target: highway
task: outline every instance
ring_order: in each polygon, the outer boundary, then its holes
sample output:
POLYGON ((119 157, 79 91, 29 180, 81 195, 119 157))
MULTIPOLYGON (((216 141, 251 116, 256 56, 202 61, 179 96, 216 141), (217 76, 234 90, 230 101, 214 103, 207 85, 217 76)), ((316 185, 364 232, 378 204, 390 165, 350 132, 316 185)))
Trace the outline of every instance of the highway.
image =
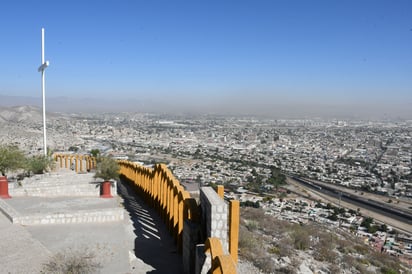
MULTIPOLYGON (((381 202, 361 196, 352 194, 326 185, 317 183, 313 181, 297 177, 291 177, 294 181, 306 187, 315 191, 350 204, 360 208, 366 209, 377 213, 389 218, 391 218, 406 224, 412 225, 412 212, 398 208, 393 207, 389 204, 385 202, 381 202)), ((406 232, 412 233, 412 231, 408 231, 406 232)))

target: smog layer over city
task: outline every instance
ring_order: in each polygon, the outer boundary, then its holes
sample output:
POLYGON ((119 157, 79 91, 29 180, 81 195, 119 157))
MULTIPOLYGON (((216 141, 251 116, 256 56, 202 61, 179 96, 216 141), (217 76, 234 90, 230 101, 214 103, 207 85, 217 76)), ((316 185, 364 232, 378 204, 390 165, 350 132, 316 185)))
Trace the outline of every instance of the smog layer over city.
MULTIPOLYGON (((4 38, 0 56, 0 170, 8 185, 9 196, 0 184, 0 231, 4 231, 1 267, 12 273, 58 273, 56 263, 67 250, 73 250, 77 260, 86 249, 92 259, 80 273, 205 273, 220 265, 222 273, 412 273, 412 52, 412 4, 408 1, 244 1, 98 1, 42 2, 18 1, 1 5, 0 32, 4 38), (184 192, 195 200, 203 218, 207 214, 202 206, 205 188, 211 187, 218 193, 224 186, 223 202, 230 209, 234 200, 240 203, 239 223, 233 226, 233 211, 227 216, 227 235, 220 237, 224 252, 233 259, 233 272, 220 261, 186 261, 186 253, 193 260, 199 244, 204 244, 207 257, 208 231, 200 221, 190 248, 185 249, 187 228, 175 233, 180 224, 175 219, 148 222, 156 234, 165 229, 167 236, 155 236, 160 242, 171 237, 171 245, 154 259, 160 247, 145 243, 144 216, 137 213, 141 207, 148 212, 162 208, 146 198, 137 198, 141 192, 131 194, 127 166, 138 166, 150 170, 167 169, 184 192), (105 159, 116 160, 121 169, 112 187, 114 206, 126 212, 119 221, 91 224, 66 224, 53 221, 26 225, 16 217, 35 210, 32 197, 39 197, 37 215, 59 199, 56 189, 50 198, 40 189, 43 182, 96 174, 105 159), (123 231, 111 241, 87 234, 87 230, 123 231), (14 259, 12 251, 31 249, 40 254, 23 262, 14 259), (31 246, 19 242, 11 249, 7 233, 29 237, 31 246), (45 159, 39 173, 33 169, 34 159, 45 159), (88 161, 90 156, 97 162, 96 171, 88 161), (82 238, 87 246, 72 245, 82 238), (26 163, 17 165, 16 154, 26 163), (233 252, 233 235, 238 235, 233 252), (31 196, 30 191, 41 193, 31 196)), ((74 210, 74 200, 60 200, 58 205, 74 210)), ((97 204, 104 195, 98 192, 96 200, 87 201, 97 204)))

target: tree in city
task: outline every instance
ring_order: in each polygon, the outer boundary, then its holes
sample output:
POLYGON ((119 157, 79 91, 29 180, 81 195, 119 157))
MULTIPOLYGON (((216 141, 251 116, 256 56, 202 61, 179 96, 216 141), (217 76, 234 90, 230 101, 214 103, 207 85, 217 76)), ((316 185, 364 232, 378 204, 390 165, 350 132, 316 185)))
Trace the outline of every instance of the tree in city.
POLYGON ((100 155, 100 150, 98 149, 92 149, 90 152, 91 155, 96 158, 100 155))
POLYGON ((376 225, 371 225, 374 223, 374 219, 371 217, 365 217, 360 225, 368 229, 367 230, 367 231, 372 234, 379 230, 379 229, 383 227, 381 227, 376 225))
POLYGON ((370 226, 374 221, 375 220, 371 217, 365 217, 362 222, 361 225, 362 226, 367 228, 371 227, 370 226))
POLYGON ((68 150, 69 151, 78 152, 79 148, 79 147, 74 146, 70 146, 68 150))
POLYGON ((17 146, 7 145, 0 145, 0 171, 2 176, 6 176, 6 173, 10 171, 14 171, 24 167, 25 157, 23 153, 17 146))
POLYGON ((282 185, 286 184, 286 177, 281 171, 279 168, 273 167, 271 170, 271 176, 268 180, 268 183, 277 187, 281 185, 282 185))

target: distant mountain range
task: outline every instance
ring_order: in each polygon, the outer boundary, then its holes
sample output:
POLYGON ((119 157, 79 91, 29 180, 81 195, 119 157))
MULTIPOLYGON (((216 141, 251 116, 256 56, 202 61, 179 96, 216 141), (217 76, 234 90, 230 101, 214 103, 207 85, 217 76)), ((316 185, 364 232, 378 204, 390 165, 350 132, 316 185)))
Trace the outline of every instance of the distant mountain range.
MULTIPOLYGON (((165 99, 161 97, 155 100, 149 97, 143 98, 117 98, 85 98, 51 97, 46 98, 46 111, 58 113, 97 113, 140 112, 171 114, 211 114, 237 116, 255 116, 278 119, 281 118, 289 118, 296 119, 307 118, 358 119, 412 119, 411 102, 406 102, 394 104, 389 102, 381 103, 363 102, 351 103, 339 103, 333 104, 304 102, 298 103, 267 100, 263 101, 257 97, 256 101, 232 100, 205 100, 201 102, 180 100, 172 96, 165 99)), ((19 106, 35 106, 41 109, 42 105, 42 99, 35 97, 3 95, 0 94, 0 111, 6 107, 19 106)))
POLYGON ((12 122, 16 122, 14 123, 26 121, 33 122, 37 122, 42 121, 42 112, 40 108, 32 106, 17 106, 15 107, 1 107, 0 110, 0 123, 5 122, 11 123, 12 122))
MULTIPOLYGON (((115 112, 133 111, 136 112, 146 112, 148 108, 141 108, 142 104, 140 101, 131 99, 115 99, 91 98, 80 98, 58 97, 46 97, 46 111, 62 113, 92 113, 115 112)), ((36 106, 42 109, 42 98, 40 97, 17 96, 5 95, 0 95, 0 108, 16 106, 36 106)))
MULTIPOLYGON (((30 123, 41 123, 43 118, 42 113, 42 109, 36 106, 14 106, 12 107, 0 107, 0 123, 19 123, 23 122, 30 123)), ((58 115, 54 113, 47 113, 46 119, 55 119, 58 115)))
POLYGON ((37 106, 41 107, 42 103, 42 100, 39 96, 39 98, 23 96, 17 96, 1 95, 0 93, 0 107, 6 107, 19 106, 26 105, 37 106))
MULTIPOLYGON (((73 99, 65 97, 46 97, 46 111, 57 112, 83 112, 89 109, 95 109, 95 100, 89 99, 73 99)), ((40 97, 16 96, 4 95, 0 95, 0 108, 4 107, 23 106, 33 106, 37 107, 42 108, 42 98, 40 97)))

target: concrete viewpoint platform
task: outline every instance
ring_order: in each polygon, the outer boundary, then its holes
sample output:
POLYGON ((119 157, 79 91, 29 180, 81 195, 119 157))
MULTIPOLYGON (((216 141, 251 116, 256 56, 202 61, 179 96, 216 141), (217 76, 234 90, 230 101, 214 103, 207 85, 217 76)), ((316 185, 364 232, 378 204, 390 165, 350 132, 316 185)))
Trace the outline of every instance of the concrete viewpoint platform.
MULTIPOLYGON (((178 253, 173 239, 169 234, 156 212, 144 204, 140 198, 126 185, 119 181, 117 188, 119 196, 109 199, 104 199, 97 197, 66 196, 56 197, 38 197, 22 196, 0 201, 0 273, 40 273, 45 263, 56 253, 81 252, 86 251, 95 255, 93 261, 101 265, 97 273, 182 273, 181 257, 178 253), (15 214, 15 223, 5 212, 15 214)), ((64 184, 65 173, 71 181, 77 175, 72 172, 63 171, 50 177, 59 177, 60 183, 64 184)))

